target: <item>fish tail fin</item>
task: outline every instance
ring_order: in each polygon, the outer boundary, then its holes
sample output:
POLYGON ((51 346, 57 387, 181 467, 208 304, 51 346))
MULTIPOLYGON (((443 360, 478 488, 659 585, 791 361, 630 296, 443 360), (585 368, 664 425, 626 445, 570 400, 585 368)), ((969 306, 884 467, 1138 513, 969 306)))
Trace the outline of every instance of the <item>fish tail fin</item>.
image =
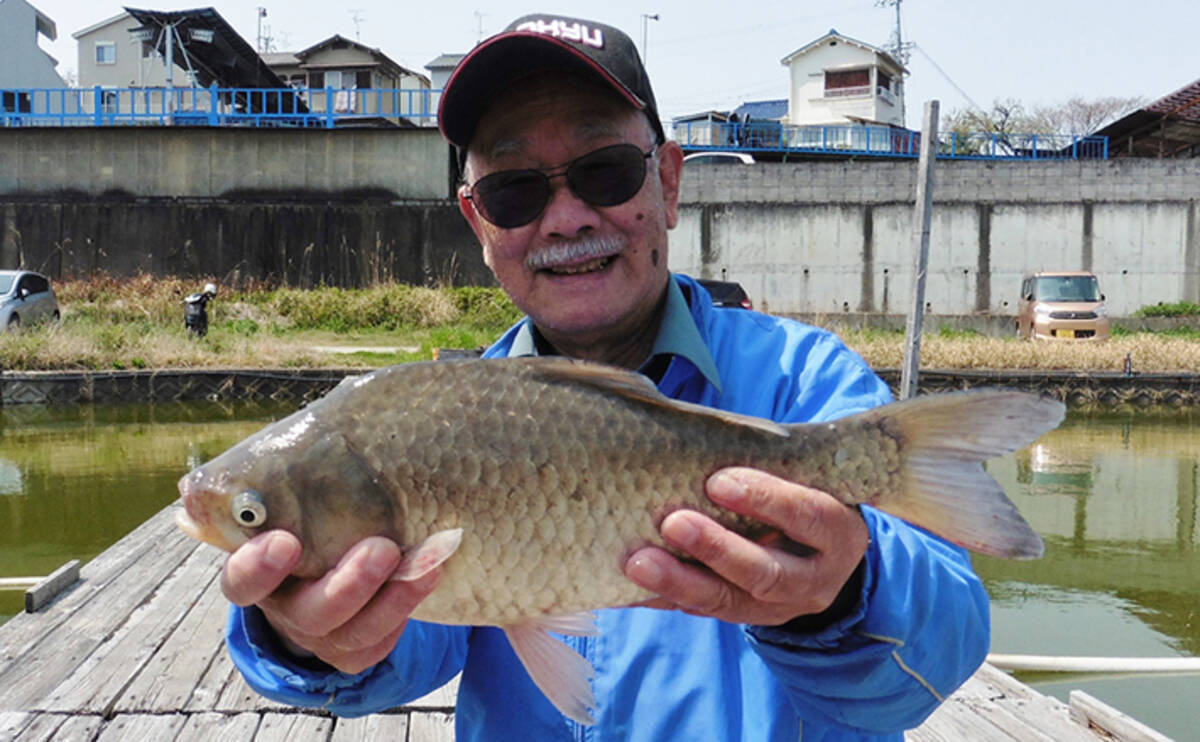
POLYGON ((1044 552, 1043 540, 1027 523, 997 483, 983 468, 983 461, 1024 447, 1061 422, 1066 407, 1057 400, 1017 391, 985 390, 918 397, 880 410, 898 430, 904 449, 902 483, 899 494, 881 498, 875 504, 878 508, 931 531, 967 549, 994 556, 1023 559, 1040 558, 1044 552))

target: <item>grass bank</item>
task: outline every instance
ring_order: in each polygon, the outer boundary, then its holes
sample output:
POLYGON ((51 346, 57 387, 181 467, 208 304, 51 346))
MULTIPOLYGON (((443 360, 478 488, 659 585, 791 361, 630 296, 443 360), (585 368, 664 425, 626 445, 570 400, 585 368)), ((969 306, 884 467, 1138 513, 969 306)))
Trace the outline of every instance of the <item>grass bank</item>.
MULTIPOLYGON (((0 334, 0 368, 11 370, 255 367, 288 368, 321 367, 375 367, 405 361, 430 359, 435 348, 472 348, 489 344, 521 315, 499 289, 472 287, 429 288, 390 284, 354 290, 329 287, 304 290, 250 283, 225 288, 209 306, 210 332, 205 338, 193 340, 184 332, 182 299, 204 282, 166 277, 138 277, 62 281, 55 284, 62 310, 62 322, 0 334), (321 349, 334 346, 371 348, 355 353, 334 353, 321 349)), ((922 341, 922 367, 944 369, 1030 369, 1092 371, 1122 371, 1127 356, 1136 372, 1200 372, 1200 336, 1195 333, 1120 333, 1104 344, 1032 343, 960 332, 932 331, 922 341)), ((903 333, 832 327, 875 368, 899 367, 903 358, 903 333)))

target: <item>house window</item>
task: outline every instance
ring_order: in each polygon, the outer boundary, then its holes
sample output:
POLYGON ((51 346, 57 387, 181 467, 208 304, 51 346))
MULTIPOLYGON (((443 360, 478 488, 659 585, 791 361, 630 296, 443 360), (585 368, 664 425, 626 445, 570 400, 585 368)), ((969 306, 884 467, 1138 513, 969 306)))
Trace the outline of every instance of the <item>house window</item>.
POLYGON ((317 71, 319 72, 308 72, 308 83, 310 88, 321 88, 325 86, 325 77, 324 72, 317 71))
POLYGON ((870 69, 864 69, 829 71, 825 71, 825 97, 840 97, 870 94, 870 69))
POLYGON ((111 90, 106 90, 101 92, 101 109, 104 114, 114 114, 118 113, 118 92, 111 90))
POLYGON ((373 87, 372 82, 372 74, 370 70, 360 70, 355 73, 355 87, 361 89, 368 89, 373 87))
POLYGON ((96 64, 101 65, 112 65, 116 63, 116 47, 115 42, 107 41, 95 42, 95 56, 96 64))

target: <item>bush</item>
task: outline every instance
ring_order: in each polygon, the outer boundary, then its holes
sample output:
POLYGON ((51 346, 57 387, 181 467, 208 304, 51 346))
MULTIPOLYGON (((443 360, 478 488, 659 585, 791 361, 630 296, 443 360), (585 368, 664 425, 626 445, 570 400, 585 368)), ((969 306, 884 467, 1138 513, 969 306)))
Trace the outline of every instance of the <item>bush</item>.
POLYGON ((1145 306, 1135 311, 1133 316, 1142 317, 1183 317, 1200 316, 1200 304, 1186 301, 1171 303, 1161 303, 1145 306))

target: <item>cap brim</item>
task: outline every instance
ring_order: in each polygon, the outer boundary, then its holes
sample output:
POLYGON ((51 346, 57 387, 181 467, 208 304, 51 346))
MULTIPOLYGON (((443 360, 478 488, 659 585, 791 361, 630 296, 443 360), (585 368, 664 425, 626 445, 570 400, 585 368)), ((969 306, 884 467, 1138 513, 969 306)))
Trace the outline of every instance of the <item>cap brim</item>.
POLYGON ((511 32, 496 36, 475 47, 457 66, 447 83, 440 101, 438 115, 439 127, 444 137, 462 151, 467 147, 479 120, 497 93, 505 88, 511 81, 542 69, 558 69, 593 77, 619 93, 638 110, 644 110, 647 104, 600 65, 572 45, 542 34, 527 32, 511 32))

